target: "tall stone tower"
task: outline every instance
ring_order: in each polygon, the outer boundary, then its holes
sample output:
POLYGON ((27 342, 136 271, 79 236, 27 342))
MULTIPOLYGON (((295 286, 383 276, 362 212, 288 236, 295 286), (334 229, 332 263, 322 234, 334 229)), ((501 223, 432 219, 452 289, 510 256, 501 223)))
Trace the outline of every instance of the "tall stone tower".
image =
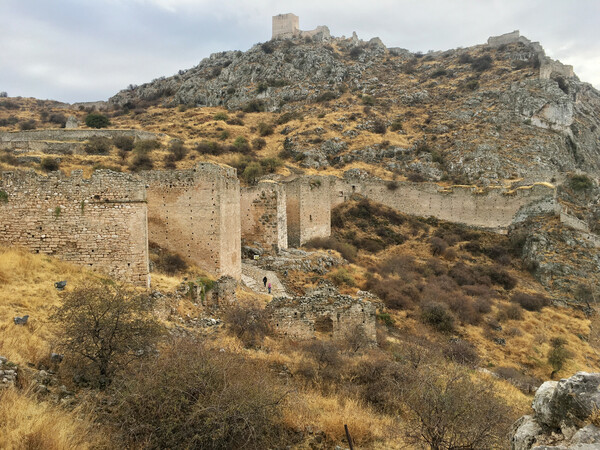
POLYGON ((299 17, 291 13, 286 14, 280 14, 272 17, 272 39, 281 38, 289 38, 300 33, 299 24, 299 17))

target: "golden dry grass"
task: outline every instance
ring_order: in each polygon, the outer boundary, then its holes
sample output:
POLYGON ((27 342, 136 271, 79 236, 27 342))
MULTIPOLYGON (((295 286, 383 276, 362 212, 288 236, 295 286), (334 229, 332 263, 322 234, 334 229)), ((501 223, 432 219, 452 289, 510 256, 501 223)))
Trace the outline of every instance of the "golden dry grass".
POLYGON ((47 450, 92 449, 107 449, 111 447, 104 434, 93 427, 92 420, 79 409, 68 411, 59 406, 40 401, 32 395, 12 389, 0 392, 0 448, 10 450, 42 449, 47 450))
POLYGON ((59 294, 54 285, 55 281, 68 280, 67 290, 72 289, 73 285, 90 274, 75 266, 43 255, 33 255, 22 249, 14 248, 0 248, 0 354, 19 364, 30 362, 35 363, 47 356, 51 350, 52 332, 46 321, 54 306, 59 305, 59 294), (27 326, 16 326, 13 322, 14 316, 30 315, 27 326))

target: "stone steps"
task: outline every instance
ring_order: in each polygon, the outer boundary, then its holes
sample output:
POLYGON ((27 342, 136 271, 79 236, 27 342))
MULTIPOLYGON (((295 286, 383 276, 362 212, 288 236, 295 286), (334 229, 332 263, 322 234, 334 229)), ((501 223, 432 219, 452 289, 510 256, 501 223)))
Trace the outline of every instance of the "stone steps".
POLYGON ((268 294, 268 290, 263 284, 263 277, 267 276, 267 286, 270 281, 272 287, 272 293, 273 297, 284 297, 291 298, 280 281, 276 273, 271 271, 261 269, 250 264, 242 263, 242 280, 247 287, 258 293, 268 294))

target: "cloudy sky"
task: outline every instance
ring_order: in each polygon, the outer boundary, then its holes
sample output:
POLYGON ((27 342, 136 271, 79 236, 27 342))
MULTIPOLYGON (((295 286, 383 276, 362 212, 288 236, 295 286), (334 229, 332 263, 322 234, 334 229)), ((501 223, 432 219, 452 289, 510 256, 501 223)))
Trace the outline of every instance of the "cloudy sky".
POLYGON ((402 47, 414 51, 442 50, 484 43, 487 37, 519 29, 524 36, 543 45, 548 56, 574 66, 578 78, 600 88, 600 0, 594 0, 247 0, 0 0, 0 91, 7 91, 9 95, 53 99, 68 102, 104 100, 129 84, 139 84, 192 67, 211 53, 226 50, 246 50, 256 43, 271 39, 271 15, 290 12, 300 16, 300 28, 308 29, 327 24, 334 36, 351 35, 354 30, 365 41, 378 35, 388 47, 402 47))

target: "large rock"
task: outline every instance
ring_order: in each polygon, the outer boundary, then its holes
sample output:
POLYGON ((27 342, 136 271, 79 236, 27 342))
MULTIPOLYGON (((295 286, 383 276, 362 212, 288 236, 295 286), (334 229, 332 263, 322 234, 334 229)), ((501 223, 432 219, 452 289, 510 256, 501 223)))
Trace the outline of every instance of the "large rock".
POLYGON ((534 415, 525 415, 515 422, 511 430, 510 437, 512 450, 588 450, 600 448, 600 429, 589 422, 590 416, 600 405, 600 373, 593 373, 579 372, 572 377, 555 382, 546 382, 538 389, 533 404, 534 415))
POLYGON ((545 425, 551 427, 558 424, 554 415, 554 411, 552 407, 552 399, 556 389, 558 382, 554 381, 547 381, 540 386, 536 392, 532 406, 532 407, 535 412, 537 421, 545 425))

